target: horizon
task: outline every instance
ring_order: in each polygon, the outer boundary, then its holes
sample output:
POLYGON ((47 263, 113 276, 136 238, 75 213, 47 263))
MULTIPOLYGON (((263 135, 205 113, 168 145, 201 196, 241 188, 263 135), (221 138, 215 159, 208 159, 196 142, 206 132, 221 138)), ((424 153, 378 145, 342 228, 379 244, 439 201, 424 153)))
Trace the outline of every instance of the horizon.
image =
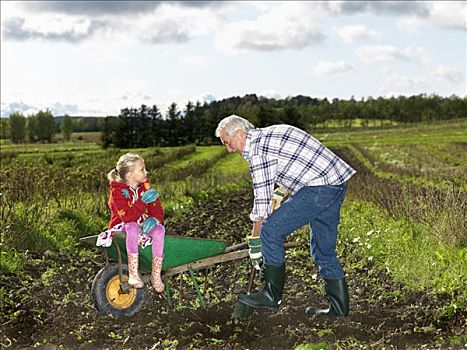
POLYGON ((49 108, 54 115, 97 116, 118 115, 123 108, 137 108, 142 105, 157 105, 163 113, 173 101, 182 110, 189 101, 202 103, 251 94, 277 99, 301 95, 321 99, 360 99, 421 95, 447 97, 454 95, 463 98, 467 95, 466 82, 466 21, 467 5, 460 1, 378 1, 280 2, 182 2, 149 2, 105 1, 83 2, 47 1, 27 2, 1 2, 2 21, 1 46, 1 118, 7 117, 15 111, 30 114, 49 108))

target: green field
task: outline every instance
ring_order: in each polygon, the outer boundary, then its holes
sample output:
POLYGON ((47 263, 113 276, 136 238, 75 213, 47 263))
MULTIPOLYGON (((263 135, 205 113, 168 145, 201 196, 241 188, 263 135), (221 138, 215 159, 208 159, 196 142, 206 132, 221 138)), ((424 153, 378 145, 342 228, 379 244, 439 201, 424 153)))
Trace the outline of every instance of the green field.
MULTIPOLYGON (((405 290, 427 293, 437 300, 443 300, 443 306, 431 312, 434 327, 447 320, 455 320, 464 314, 467 306, 467 229, 466 225, 467 199, 467 120, 448 123, 424 124, 378 129, 361 128, 353 131, 337 131, 312 134, 357 169, 357 175, 351 180, 349 195, 343 207, 338 248, 348 271, 355 273, 370 266, 386 273, 405 290)), ((214 213, 202 210, 199 205, 210 198, 229 198, 245 192, 251 185, 247 163, 237 154, 228 154, 223 146, 132 149, 101 149, 93 136, 80 135, 81 139, 66 143, 13 145, 2 143, 0 176, 1 190, 2 247, 0 269, 7 276, 22 276, 31 254, 35 256, 46 254, 87 255, 86 250, 78 244, 78 238, 99 233, 106 227, 109 216, 107 205, 108 187, 106 173, 115 166, 120 155, 129 151, 139 152, 145 159, 151 181, 160 193, 169 225, 185 220, 188 215, 202 215, 204 224, 215 234, 214 213)), ((15 308, 7 301, 2 322, 15 319, 15 308)), ((237 229, 236 236, 222 232, 222 239, 232 237, 232 243, 238 242, 249 230, 237 229)), ((8 285, 2 284, 0 298, 13 301, 8 285)), ((453 333, 439 341, 444 344, 459 338, 458 332, 453 333)), ((306 241, 308 232, 301 228, 296 239, 306 241)), ((295 254, 307 256, 307 250, 295 254)))

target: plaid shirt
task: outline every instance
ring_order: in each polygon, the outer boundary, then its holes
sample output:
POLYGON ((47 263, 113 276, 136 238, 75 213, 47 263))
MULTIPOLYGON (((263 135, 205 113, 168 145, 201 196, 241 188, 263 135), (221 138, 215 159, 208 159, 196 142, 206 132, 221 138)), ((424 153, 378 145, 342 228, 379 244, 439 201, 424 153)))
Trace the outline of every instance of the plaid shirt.
POLYGON ((244 150, 242 156, 248 161, 253 181, 254 197, 254 203, 250 219, 256 221, 267 218, 271 212, 272 198, 275 183, 294 194, 304 186, 339 185, 346 182, 356 171, 327 148, 316 139, 305 132, 295 127, 287 125, 275 125, 269 127, 250 130, 247 134, 244 150))

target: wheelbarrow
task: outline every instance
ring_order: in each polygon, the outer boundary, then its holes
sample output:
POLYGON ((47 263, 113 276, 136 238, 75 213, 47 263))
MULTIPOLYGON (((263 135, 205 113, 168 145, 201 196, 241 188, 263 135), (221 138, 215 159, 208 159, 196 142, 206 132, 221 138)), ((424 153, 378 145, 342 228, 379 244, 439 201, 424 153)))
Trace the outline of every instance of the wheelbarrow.
MULTIPOLYGON (((210 268, 217 264, 245 258, 249 256, 247 243, 242 243, 230 246, 224 241, 219 240, 184 237, 176 235, 166 235, 164 242, 164 257, 161 276, 165 285, 165 297, 169 305, 171 305, 170 289, 167 277, 187 272, 192 280, 198 298, 202 306, 206 309, 206 303, 202 295, 193 271, 210 268)), ((133 288, 129 286, 126 247, 125 240, 126 232, 113 232, 112 237, 112 245, 103 249, 105 265, 95 276, 92 284, 91 291, 92 300, 97 309, 102 313, 117 316, 131 316, 138 312, 143 305, 146 293, 145 288, 133 288)), ((150 276, 152 265, 152 250, 150 245, 144 248, 139 245, 139 269, 142 279, 146 284, 150 284, 150 276)), ((81 238, 80 241, 95 246, 98 235, 81 238)), ((287 243, 286 248, 297 245, 293 243, 287 243)))

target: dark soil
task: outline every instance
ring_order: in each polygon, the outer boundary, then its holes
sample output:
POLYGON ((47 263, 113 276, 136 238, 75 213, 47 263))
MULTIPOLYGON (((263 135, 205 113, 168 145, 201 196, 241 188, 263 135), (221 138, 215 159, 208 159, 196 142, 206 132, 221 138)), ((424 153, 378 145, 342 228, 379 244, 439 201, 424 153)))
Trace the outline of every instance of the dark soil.
MULTIPOLYGON (((304 343, 327 344, 330 348, 351 349, 357 348, 414 349, 461 349, 464 345, 453 345, 451 336, 465 332, 466 313, 459 312, 450 318, 434 320, 432 314, 443 302, 440 297, 407 291, 384 272, 370 266, 358 269, 346 268, 351 298, 350 317, 310 319, 303 312, 308 305, 326 305, 317 271, 309 256, 306 237, 295 234, 289 238, 301 243, 300 247, 289 251, 287 259, 287 279, 282 308, 276 313, 264 311, 256 312, 247 321, 232 321, 230 317, 236 302, 237 293, 245 292, 250 265, 247 259, 217 266, 206 273, 197 272, 209 307, 203 309, 198 303, 195 292, 184 275, 171 277, 173 306, 169 307, 162 297, 148 289, 145 303, 141 311, 132 317, 114 318, 98 313, 92 304, 90 293, 91 282, 104 263, 99 254, 81 253, 71 257, 49 253, 44 256, 31 255, 22 278, 2 275, 0 280, 3 291, 1 310, 1 348, 18 349, 35 347, 45 349, 165 349, 169 348, 190 349, 291 349, 304 343), (50 271, 58 272, 54 277, 50 271)), ((196 211, 174 219, 168 218, 166 225, 169 230, 181 235, 224 239, 238 244, 249 231, 248 213, 250 209, 251 195, 248 189, 241 193, 212 197, 200 201, 196 211)), ((262 285, 258 278, 255 284, 258 289, 262 285)), ((346 266, 346 258, 342 257, 343 265, 346 266)))

